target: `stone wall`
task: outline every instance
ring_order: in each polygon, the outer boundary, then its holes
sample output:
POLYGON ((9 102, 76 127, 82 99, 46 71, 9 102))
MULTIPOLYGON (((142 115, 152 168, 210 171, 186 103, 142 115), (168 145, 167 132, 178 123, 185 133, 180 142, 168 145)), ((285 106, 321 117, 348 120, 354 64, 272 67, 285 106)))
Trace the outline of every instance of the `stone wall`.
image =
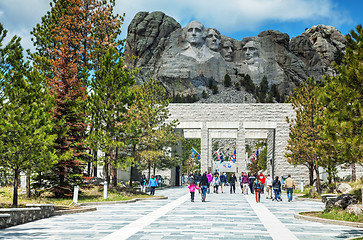
POLYGON ((0 209, 0 229, 21 224, 53 216, 54 214, 54 204, 27 204, 27 208, 8 208, 0 209))

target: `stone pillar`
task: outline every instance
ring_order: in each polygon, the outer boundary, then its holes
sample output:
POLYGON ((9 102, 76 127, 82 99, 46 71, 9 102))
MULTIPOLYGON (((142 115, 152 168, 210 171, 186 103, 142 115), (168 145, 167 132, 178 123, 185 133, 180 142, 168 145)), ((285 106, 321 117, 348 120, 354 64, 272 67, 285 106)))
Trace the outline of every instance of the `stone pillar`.
MULTIPOLYGON (((245 172, 247 171, 247 167, 245 157, 245 130, 243 126, 243 122, 241 122, 239 123, 239 127, 237 130, 236 149, 236 164, 238 169, 238 173, 245 172)), ((237 176, 238 176, 237 172, 236 175, 237 176)))
POLYGON ((210 167, 210 163, 209 139, 209 135, 206 122, 204 122, 202 123, 201 136, 201 173, 202 173, 208 170, 208 167, 210 167))
POLYGON ((268 130, 267 139, 267 173, 270 174, 274 179, 274 166, 275 160, 274 162, 275 156, 275 129, 270 129, 268 130))

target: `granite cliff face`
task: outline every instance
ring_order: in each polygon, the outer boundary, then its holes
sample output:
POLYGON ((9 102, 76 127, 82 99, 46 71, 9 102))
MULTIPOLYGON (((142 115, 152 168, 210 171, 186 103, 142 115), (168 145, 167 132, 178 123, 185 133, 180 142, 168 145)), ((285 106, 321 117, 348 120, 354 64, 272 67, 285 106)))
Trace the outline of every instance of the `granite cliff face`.
MULTIPOLYGON (((138 12, 129 26, 126 42, 125 54, 127 66, 140 68, 140 74, 137 80, 141 83, 153 78, 161 80, 170 94, 191 95, 199 96, 201 102, 254 102, 259 101, 254 92, 248 89, 246 77, 248 75, 256 87, 260 86, 262 79, 267 79, 269 90, 274 86, 280 94, 285 96, 291 94, 292 90, 307 78, 312 75, 318 78, 325 74, 334 74, 331 64, 337 51, 345 52, 345 38, 335 27, 320 25, 312 27, 300 35, 291 39, 287 34, 272 30, 263 31, 255 37, 245 37, 240 41, 221 35, 217 29, 204 27, 202 23, 195 20, 183 28, 172 18, 161 12, 138 12), (230 80, 231 84, 226 86, 225 79, 230 80), (212 85, 217 86, 218 90, 213 89, 212 85)), ((278 101, 274 97, 272 101, 278 101)))

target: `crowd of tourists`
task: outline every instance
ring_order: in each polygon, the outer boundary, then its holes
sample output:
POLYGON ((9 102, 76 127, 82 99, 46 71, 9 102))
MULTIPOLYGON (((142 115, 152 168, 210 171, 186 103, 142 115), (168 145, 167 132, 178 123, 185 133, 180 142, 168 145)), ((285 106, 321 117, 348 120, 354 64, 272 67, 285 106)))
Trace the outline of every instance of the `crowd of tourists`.
POLYGON ((282 178, 283 182, 282 184, 278 175, 274 179, 268 174, 266 178, 262 171, 257 174, 251 174, 243 171, 238 177, 233 173, 228 177, 225 172, 219 173, 217 170, 213 173, 205 171, 202 175, 200 173, 190 174, 188 178, 188 186, 191 196, 191 201, 194 202, 196 189, 201 195, 202 202, 205 202, 207 194, 213 193, 218 194, 220 188, 221 194, 228 190, 228 185, 230 194, 236 194, 236 185, 240 187, 241 193, 245 195, 251 194, 255 194, 255 198, 257 203, 261 202, 261 194, 265 194, 266 199, 270 199, 273 201, 282 201, 281 195, 282 187, 286 187, 288 202, 292 201, 293 195, 293 189, 295 189, 295 184, 289 173, 288 178, 282 178))

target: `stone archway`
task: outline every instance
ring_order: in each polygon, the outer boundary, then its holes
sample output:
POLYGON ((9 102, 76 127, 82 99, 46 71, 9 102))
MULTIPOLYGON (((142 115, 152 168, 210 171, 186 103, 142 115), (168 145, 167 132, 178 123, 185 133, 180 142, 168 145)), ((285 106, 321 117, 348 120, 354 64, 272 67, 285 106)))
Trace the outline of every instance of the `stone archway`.
POLYGON ((245 139, 252 138, 263 138, 267 139, 267 172, 273 176, 277 175, 281 176, 290 173, 294 175, 296 179, 303 179, 305 174, 302 167, 295 167, 287 162, 284 158, 285 150, 289 136, 289 126, 286 121, 286 117, 292 118, 296 115, 291 104, 277 104, 169 104, 170 117, 168 121, 178 119, 180 123, 177 128, 182 130, 185 138, 201 138, 201 171, 211 170, 213 166, 212 161, 212 138, 232 138, 236 139, 237 164, 238 172, 246 171, 245 156, 245 139))

